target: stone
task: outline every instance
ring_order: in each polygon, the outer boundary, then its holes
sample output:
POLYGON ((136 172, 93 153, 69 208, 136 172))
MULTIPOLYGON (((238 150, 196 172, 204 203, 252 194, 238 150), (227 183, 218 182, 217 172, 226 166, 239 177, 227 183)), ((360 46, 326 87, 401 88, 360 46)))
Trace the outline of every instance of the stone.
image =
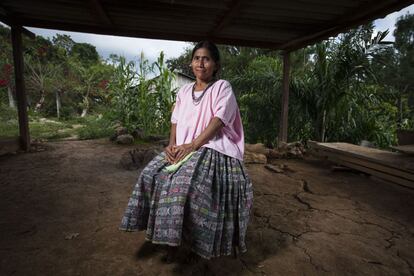
POLYGON ((246 151, 244 155, 244 163, 249 164, 247 163, 256 164, 265 164, 267 163, 267 159, 266 155, 258 153, 254 153, 252 152, 246 151))
POLYGON ((268 164, 264 166, 266 167, 265 168, 273 172, 278 173, 282 173, 285 171, 280 167, 274 165, 268 164))
POLYGON ((159 149, 134 149, 134 150, 124 153, 121 158, 120 163, 121 167, 128 170, 133 170, 138 169, 144 166, 150 161, 158 154, 161 152, 159 149))
POLYGON ((265 144, 259 143, 255 144, 245 144, 245 150, 248 151, 256 153, 258 153, 262 154, 267 155, 269 151, 270 150, 263 145, 265 144))
POLYGON ((116 141, 119 144, 126 144, 124 145, 132 144, 134 141, 134 137, 132 135, 128 134, 123 134, 125 135, 121 135, 117 136, 116 141))
POLYGON ((117 127, 115 131, 117 136, 128 134, 128 129, 125 127, 119 126, 121 127, 117 127))
POLYGON ((149 135, 146 137, 146 141, 147 140, 151 142, 155 142, 167 139, 168 137, 160 135, 149 135))
POLYGON ((145 138, 145 133, 142 129, 138 128, 134 130, 131 133, 131 134, 135 139, 144 140, 145 138))

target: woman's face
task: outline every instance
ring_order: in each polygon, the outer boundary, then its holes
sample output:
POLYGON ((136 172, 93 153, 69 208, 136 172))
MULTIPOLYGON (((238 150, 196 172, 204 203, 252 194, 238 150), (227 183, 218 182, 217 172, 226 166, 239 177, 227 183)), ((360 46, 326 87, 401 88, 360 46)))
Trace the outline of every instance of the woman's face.
POLYGON ((213 77, 214 72, 218 69, 218 65, 216 63, 212 58, 208 49, 204 48, 199 48, 201 49, 196 50, 192 59, 191 65, 193 72, 197 79, 198 80, 204 81, 206 82, 210 81, 213 77))

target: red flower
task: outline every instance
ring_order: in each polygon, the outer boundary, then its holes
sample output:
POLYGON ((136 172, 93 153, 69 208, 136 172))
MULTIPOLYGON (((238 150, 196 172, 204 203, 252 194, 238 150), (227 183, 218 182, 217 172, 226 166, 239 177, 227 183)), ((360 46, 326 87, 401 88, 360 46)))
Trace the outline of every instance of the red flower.
POLYGON ((13 67, 11 64, 4 64, 3 68, 3 72, 7 75, 10 75, 12 73, 13 67))
POLYGON ((4 64, 1 72, 0 77, 2 77, 2 79, 0 79, 0 87, 3 86, 7 86, 11 80, 13 68, 14 67, 10 64, 4 64))
POLYGON ((105 80, 103 80, 98 83, 98 87, 105 90, 108 88, 109 81, 104 79, 105 80))
POLYGON ((0 79, 0 87, 6 87, 8 85, 9 81, 5 79, 0 79))
POLYGON ((42 57, 43 56, 45 56, 47 52, 47 46, 42 46, 37 49, 37 54, 42 57))

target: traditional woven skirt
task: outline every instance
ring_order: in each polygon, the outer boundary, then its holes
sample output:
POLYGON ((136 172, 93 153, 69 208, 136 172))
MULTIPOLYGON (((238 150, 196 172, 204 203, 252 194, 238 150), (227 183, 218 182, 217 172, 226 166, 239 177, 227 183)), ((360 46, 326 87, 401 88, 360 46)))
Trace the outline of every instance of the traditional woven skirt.
POLYGON ((246 251, 245 236, 253 199, 252 184, 241 161, 218 152, 212 149, 202 147, 174 173, 169 173, 162 171, 168 164, 165 159, 165 153, 158 154, 142 171, 134 188, 120 226, 120 230, 131 231, 146 230, 146 239, 154 243, 175 246, 185 243, 196 253, 205 258, 217 257, 231 254, 236 247, 241 252, 246 251))

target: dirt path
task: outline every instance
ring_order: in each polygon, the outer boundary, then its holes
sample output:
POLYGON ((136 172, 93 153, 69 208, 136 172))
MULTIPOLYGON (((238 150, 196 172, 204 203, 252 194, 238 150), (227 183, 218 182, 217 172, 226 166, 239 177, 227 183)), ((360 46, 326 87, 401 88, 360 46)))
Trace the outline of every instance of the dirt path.
POLYGON ((324 164, 314 161, 282 161, 291 169, 283 174, 272 173, 259 165, 248 165, 248 170, 254 184, 255 196, 254 210, 248 234, 248 252, 237 259, 229 257, 210 261, 190 260, 180 258, 170 264, 163 262, 164 248, 154 248, 144 243, 144 233, 124 233, 117 228, 138 173, 122 169, 118 163, 122 154, 132 148, 112 144, 104 140, 87 141, 66 141, 47 144, 47 151, 0 157, 0 275, 232 275, 413 275, 414 268, 414 192, 391 184, 374 181, 362 175, 346 172, 331 172, 324 164))

